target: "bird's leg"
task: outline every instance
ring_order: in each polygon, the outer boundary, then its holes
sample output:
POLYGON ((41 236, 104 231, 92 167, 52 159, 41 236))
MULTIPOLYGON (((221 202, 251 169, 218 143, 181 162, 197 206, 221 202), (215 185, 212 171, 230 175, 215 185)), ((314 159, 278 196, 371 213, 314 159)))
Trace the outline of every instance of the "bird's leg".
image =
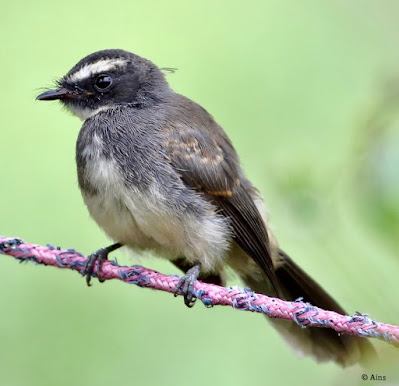
POLYGON ((113 251, 123 246, 124 245, 120 243, 116 243, 106 247, 102 248, 91 254, 87 258, 87 260, 83 270, 81 272, 83 276, 86 276, 86 282, 89 287, 91 285, 90 282, 93 276, 96 262, 97 264, 96 274, 99 281, 102 282, 104 281, 101 276, 101 269, 103 261, 108 259, 108 254, 113 251))
MULTIPOLYGON (((217 271, 213 272, 200 272, 200 273, 197 279, 203 282, 211 284, 215 284, 221 286, 225 286, 225 280, 224 275, 220 272, 217 271)), ((191 265, 188 260, 184 257, 178 257, 170 262, 174 264, 174 265, 182 271, 186 273, 188 269, 192 267, 192 263, 191 265)))
POLYGON ((184 302, 187 307, 191 308, 195 304, 196 298, 193 293, 194 289, 194 286, 197 281, 198 277, 200 273, 201 265, 200 263, 196 263, 194 266, 187 270, 186 274, 181 277, 176 287, 174 293, 176 297, 180 290, 184 296, 184 302))

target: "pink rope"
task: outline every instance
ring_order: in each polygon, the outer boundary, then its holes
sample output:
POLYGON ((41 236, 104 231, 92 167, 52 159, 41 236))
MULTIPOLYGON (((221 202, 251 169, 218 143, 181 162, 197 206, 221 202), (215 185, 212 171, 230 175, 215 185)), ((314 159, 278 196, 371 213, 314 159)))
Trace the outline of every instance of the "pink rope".
MULTIPOLYGON (((292 302, 266 296, 262 294, 257 294, 248 289, 242 289, 238 287, 230 287, 226 288, 198 281, 195 285, 194 295, 207 306, 222 305, 228 305, 241 310, 263 313, 273 318, 279 318, 294 321, 302 327, 330 327, 339 333, 378 338, 394 344, 399 344, 399 327, 393 325, 377 322, 360 313, 353 316, 347 316, 315 307, 299 300, 292 302)), ((81 272, 85 265, 87 258, 72 249, 64 250, 50 246, 43 246, 26 243, 22 239, 4 237, 0 236, 0 253, 12 256, 21 261, 30 260, 40 264, 51 265, 60 268, 68 268, 81 272)), ((128 267, 119 265, 112 261, 104 261, 102 268, 102 277, 107 280, 117 279, 140 286, 173 293, 180 277, 176 275, 165 275, 149 269, 136 265, 128 267)))

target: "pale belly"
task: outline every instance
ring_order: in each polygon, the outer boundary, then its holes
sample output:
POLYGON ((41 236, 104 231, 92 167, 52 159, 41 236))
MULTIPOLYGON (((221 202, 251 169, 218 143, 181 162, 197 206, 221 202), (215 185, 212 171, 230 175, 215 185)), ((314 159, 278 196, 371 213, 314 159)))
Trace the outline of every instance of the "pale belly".
POLYGON ((83 196, 85 202, 92 217, 97 223, 106 233, 109 237, 118 242, 142 249, 149 248, 154 244, 154 240, 149 236, 143 233, 134 218, 132 214, 123 202, 116 198, 112 198, 106 197, 100 194, 101 195, 89 196, 83 196))
POLYGON ((158 243, 154 239, 150 233, 143 231, 143 226, 138 220, 143 217, 145 218, 145 214, 153 210, 145 202, 145 198, 139 190, 132 187, 129 189, 124 185, 122 177, 119 174, 113 161, 98 158, 94 160, 88 160, 86 167, 86 177, 90 183, 96 190, 95 194, 89 193, 82 191, 83 198, 92 217, 111 239, 135 249, 148 249, 156 247, 158 243))
POLYGON ((230 229, 226 220, 217 214, 212 206, 204 201, 200 200, 193 194, 192 200, 198 200, 198 207, 194 210, 190 210, 177 199, 178 195, 161 193, 160 187, 155 181, 145 189, 137 187, 132 184, 126 185, 113 160, 98 157, 86 163, 85 175, 95 193, 83 193, 83 197, 91 215, 97 223, 114 241, 119 242, 135 250, 152 250, 160 256, 169 259, 173 259, 179 256, 184 256, 191 262, 201 261, 205 270, 212 270, 224 257, 229 246, 230 236, 230 229))

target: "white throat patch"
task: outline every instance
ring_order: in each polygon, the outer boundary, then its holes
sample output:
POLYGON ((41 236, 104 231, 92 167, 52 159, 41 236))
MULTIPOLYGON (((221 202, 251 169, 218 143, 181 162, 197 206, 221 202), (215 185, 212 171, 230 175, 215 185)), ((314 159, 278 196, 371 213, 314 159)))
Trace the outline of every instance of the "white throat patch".
POLYGON ((83 108, 79 106, 77 106, 70 104, 72 105, 64 106, 76 116, 83 121, 92 117, 96 115, 101 112, 111 110, 114 108, 111 106, 104 106, 100 107, 97 109, 83 108))
POLYGON ((68 76, 68 81, 73 82, 78 82, 88 78, 95 74, 99 74, 115 68, 116 67, 121 67, 126 65, 128 61, 126 59, 118 58, 116 59, 102 59, 96 62, 84 65, 84 66, 72 74, 68 76))

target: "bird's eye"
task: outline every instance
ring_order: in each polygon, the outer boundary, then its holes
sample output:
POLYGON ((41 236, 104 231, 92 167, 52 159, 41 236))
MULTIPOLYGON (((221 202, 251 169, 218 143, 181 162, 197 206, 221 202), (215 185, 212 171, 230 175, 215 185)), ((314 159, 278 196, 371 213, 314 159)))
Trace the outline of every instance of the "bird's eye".
POLYGON ((111 77, 108 75, 98 75, 95 81, 95 86, 97 90, 102 91, 106 90, 107 89, 111 86, 113 81, 111 77))

